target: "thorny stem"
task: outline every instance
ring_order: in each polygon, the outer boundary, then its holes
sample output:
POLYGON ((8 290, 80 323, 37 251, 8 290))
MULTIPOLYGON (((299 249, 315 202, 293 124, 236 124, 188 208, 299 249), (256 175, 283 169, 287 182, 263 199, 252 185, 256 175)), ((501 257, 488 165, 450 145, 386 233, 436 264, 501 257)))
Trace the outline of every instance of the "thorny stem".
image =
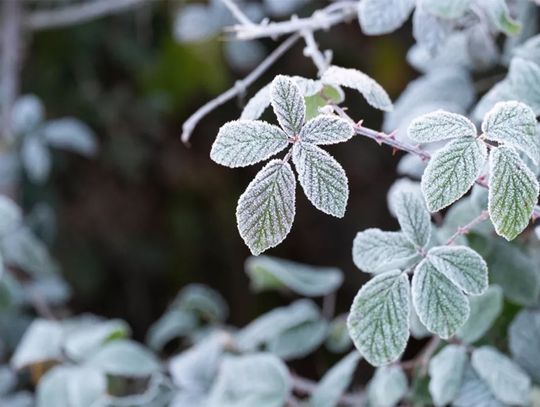
POLYGON ((315 40, 314 35, 312 30, 303 30, 302 35, 306 44, 304 51, 304 55, 312 60, 318 70, 318 75, 321 76, 328 69, 329 65, 329 58, 322 53, 319 48, 315 40))
POLYGON ((489 218, 489 210, 484 210, 475 218, 467 224, 463 226, 458 227, 457 231, 450 237, 446 243, 446 245, 452 245, 458 237, 468 234, 472 229, 474 227, 478 224, 489 218))

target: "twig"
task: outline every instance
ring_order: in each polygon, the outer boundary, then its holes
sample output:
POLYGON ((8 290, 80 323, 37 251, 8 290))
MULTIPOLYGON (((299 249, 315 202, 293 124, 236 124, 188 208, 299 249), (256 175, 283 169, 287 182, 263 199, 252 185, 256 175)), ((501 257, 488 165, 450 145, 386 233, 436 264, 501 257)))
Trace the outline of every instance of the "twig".
POLYGON ((478 224, 489 218, 489 214, 488 210, 484 210, 479 215, 466 225, 458 227, 457 231, 450 237, 446 243, 446 245, 452 245, 458 237, 468 234, 472 229, 474 227, 478 224))
POLYGON ((22 32, 23 4, 18 0, 5 0, 2 2, 1 33, 1 52, 0 87, 2 96, 1 101, 1 134, 4 139, 8 140, 12 138, 12 127, 11 112, 19 91, 20 83, 20 79, 19 75, 23 44, 22 39, 22 32))
POLYGON ((221 0, 221 1, 228 9, 235 18, 242 24, 249 26, 253 26, 254 24, 247 16, 238 6, 233 0, 221 0))
POLYGON ((306 45, 304 52, 304 56, 311 58, 318 70, 318 76, 322 76, 323 73, 327 70, 329 66, 329 62, 327 58, 323 54, 320 50, 316 41, 314 37, 313 31, 309 30, 303 30, 302 35, 305 41, 306 45))
POLYGON ((435 334, 429 341, 424 348, 420 351, 416 357, 410 360, 401 362, 399 364, 402 368, 406 370, 410 370, 420 368, 420 375, 425 376, 429 365, 429 362, 441 343, 441 338, 435 334))
POLYGON ((221 105, 225 103, 244 91, 248 87, 253 83, 289 49, 300 39, 299 33, 291 36, 281 44, 270 54, 247 76, 243 79, 236 82, 235 86, 231 88, 214 99, 210 101, 201 107, 185 121, 182 127, 182 134, 181 139, 184 143, 188 143, 194 129, 200 121, 209 113, 221 105))
POLYGON ((43 11, 35 11, 29 14, 25 22, 26 27, 32 30, 39 30, 64 27, 79 24, 109 15, 122 12, 127 9, 142 5, 144 3, 156 2, 160 0, 95 0, 80 4, 66 6, 62 8, 43 11))

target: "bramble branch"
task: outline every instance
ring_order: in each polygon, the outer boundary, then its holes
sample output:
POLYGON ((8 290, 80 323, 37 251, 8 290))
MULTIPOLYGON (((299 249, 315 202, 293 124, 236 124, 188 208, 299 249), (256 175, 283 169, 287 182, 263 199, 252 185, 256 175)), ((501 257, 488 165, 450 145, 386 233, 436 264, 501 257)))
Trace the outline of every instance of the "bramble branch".
POLYGON ((464 226, 460 226, 454 234, 450 237, 446 243, 446 245, 452 245, 459 236, 463 236, 471 232, 474 227, 485 220, 489 219, 489 214, 488 210, 484 210, 475 218, 470 222, 464 226))

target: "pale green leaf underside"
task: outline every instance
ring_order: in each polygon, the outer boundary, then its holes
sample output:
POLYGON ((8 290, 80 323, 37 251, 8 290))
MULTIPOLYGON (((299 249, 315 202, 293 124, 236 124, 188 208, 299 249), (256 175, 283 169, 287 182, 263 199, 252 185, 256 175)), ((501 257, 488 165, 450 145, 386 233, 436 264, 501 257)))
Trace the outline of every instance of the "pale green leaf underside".
POLYGON ((284 331, 270 340, 267 344, 267 350, 279 357, 281 359, 286 361, 294 359, 304 358, 320 346, 325 340, 328 328, 328 323, 324 320, 320 319, 308 321, 284 331))
POLYGON ((537 134, 536 129, 536 116, 533 110, 528 106, 522 103, 513 101, 507 102, 499 102, 487 113, 482 124, 482 131, 486 134, 486 138, 511 146, 522 151, 537 164, 540 160, 540 139, 537 134))
POLYGON ((362 287, 353 301, 347 323, 350 335, 356 347, 368 362, 376 366, 387 364, 396 360, 404 350, 409 336, 410 300, 410 288, 407 275, 398 270, 377 275, 362 287))
POLYGON ((400 400, 404 397, 408 390, 408 386, 407 377, 401 366, 397 365, 378 367, 368 386, 368 398, 370 406, 387 407, 397 406, 400 400))
POLYGON ((279 160, 272 160, 256 175, 238 201, 236 215, 239 232, 243 239, 254 255, 258 255, 269 248, 274 247, 283 241, 291 229, 295 214, 295 196, 296 184, 294 174, 289 164, 279 160))
POLYGON ((462 346, 449 344, 432 358, 429 363, 429 374, 430 378, 429 387, 429 391, 436 406, 444 406, 452 402, 459 392, 462 382, 463 374, 466 366, 467 358, 466 348, 462 346))
POLYGON ((474 296, 469 298, 470 304, 470 315, 466 323, 458 330, 457 335, 464 343, 473 343, 482 338, 486 332, 490 329, 493 324, 502 311, 503 305, 503 295, 502 290, 499 286, 491 285, 485 293, 479 296, 474 296))
MULTIPOLYGON (((372 78, 360 71, 354 69, 331 66, 326 70, 321 79, 325 83, 330 85, 347 87, 356 90, 361 93, 368 103, 375 108, 385 111, 391 111, 393 107, 391 100, 385 90, 372 78)), ((366 1, 361 2, 365 3, 366 1)))
POLYGON ((498 400, 497 400, 487 385, 478 375, 469 362, 467 362, 463 376, 462 385, 457 396, 452 404, 455 407, 469 407, 473 406, 490 407, 508 407, 498 400))
POLYGON ((422 5, 430 12, 437 16, 442 18, 453 19, 460 17, 465 13, 470 6, 472 2, 471 0, 423 0, 422 5))
POLYGON ((445 339, 451 337, 465 322, 469 315, 469 303, 467 298, 463 292, 441 273, 427 260, 423 260, 417 267, 414 273, 412 281, 412 297, 414 306, 421 321, 427 329, 445 339))
POLYGON ((320 115, 315 118, 307 122, 299 134, 301 141, 321 145, 326 145, 340 143, 349 140, 354 134, 354 130, 351 124, 347 121, 339 117, 331 115, 320 115))
POLYGON ((222 165, 230 167, 241 167, 251 165, 269 158, 275 154, 283 150, 288 144, 288 139, 286 134, 278 127, 262 121, 241 120, 226 123, 221 128, 211 150, 210 156, 213 161, 222 165))
POLYGON ((536 309, 524 309, 519 313, 510 326, 509 333, 509 346, 513 358, 531 377, 536 383, 540 383, 540 310, 536 309))
POLYGON ((527 226, 538 198, 539 186, 535 176, 520 158, 516 151, 509 147, 502 146, 492 150, 490 158, 491 175, 488 206, 491 220, 497 233, 508 240, 512 240, 520 234, 527 226))
POLYGON ((368 229, 357 234, 353 242, 353 249, 352 251, 353 261, 358 268, 365 272, 372 273, 378 273, 392 270, 398 268, 404 268, 412 264, 419 256, 413 244, 400 232, 385 232, 378 229, 368 229))
POLYGON ((487 265, 483 258, 473 250, 464 246, 443 246, 437 247, 430 250, 427 257, 431 263, 439 272, 443 274, 453 283, 463 290, 466 294, 478 295, 482 294, 488 288, 488 270, 487 265))
POLYGON ((444 147, 436 152, 431 159, 422 177, 421 186, 428 208, 432 213, 446 207, 464 195, 471 187, 480 174, 486 159, 487 153, 486 146, 480 141, 474 138, 467 137, 456 139, 451 141, 444 147))
POLYGON ((315 207, 323 212, 340 218, 344 216, 349 194, 348 180, 344 170, 341 166, 330 154, 313 144, 301 142, 297 142, 293 147, 293 153, 292 158, 298 174, 300 184, 309 200, 315 207))
POLYGON ((368 35, 377 35, 389 33, 401 27, 408 18, 415 5, 415 0, 362 0, 358 6, 358 18, 363 32, 368 35))
POLYGON ((273 81, 271 87, 271 103, 279 123, 288 135, 297 135, 300 131, 304 123, 305 117, 305 104, 303 96, 299 87, 292 79, 282 75, 277 75, 273 81))
POLYGON ((420 193, 415 191, 407 190, 404 189, 397 192, 395 196, 395 200, 392 204, 403 233, 407 239, 416 246, 422 248, 426 246, 429 242, 431 234, 431 227, 430 216, 420 193))
POLYGON ((408 136, 413 140, 420 143, 428 143, 452 138, 469 137, 475 137, 477 133, 475 125, 468 119, 461 115, 441 110, 438 110, 418 117, 411 122, 408 128, 408 136))

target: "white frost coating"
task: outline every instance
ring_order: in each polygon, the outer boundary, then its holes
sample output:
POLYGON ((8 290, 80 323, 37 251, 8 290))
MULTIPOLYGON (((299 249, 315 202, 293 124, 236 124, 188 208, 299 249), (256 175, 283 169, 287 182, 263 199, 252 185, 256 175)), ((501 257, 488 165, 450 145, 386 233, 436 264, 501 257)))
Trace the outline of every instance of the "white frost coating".
POLYGON ((360 289, 353 301, 347 321, 349 333, 356 347, 367 361, 375 366, 384 365, 397 360, 405 348, 409 337, 410 299, 410 288, 407 275, 399 270, 395 270, 378 275, 373 278, 360 289))
POLYGON ((418 247, 423 248, 428 244, 431 236, 431 227, 430 216, 420 193, 415 191, 407 190, 400 190, 394 197, 393 207, 395 211, 399 223, 406 238, 412 243, 418 247))
POLYGON ((333 115, 320 115, 307 122, 302 129, 299 135, 301 141, 321 145, 326 145, 344 142, 350 139, 354 134, 354 130, 351 124, 346 120, 333 115))
POLYGON ((499 102, 487 113, 482 124, 482 131, 486 134, 486 138, 495 141, 514 147, 524 152, 537 165, 540 160, 540 138, 536 131, 536 116, 533 110, 528 106, 522 103, 513 101, 507 102, 499 102))
POLYGON ((494 348, 488 346, 484 346, 474 350, 471 359, 471 363, 478 374, 486 383, 497 399, 507 404, 524 406, 528 404, 531 387, 531 380, 521 368, 509 358, 494 348))
POLYGON ((304 123, 305 117, 305 103, 300 89, 296 83, 291 79, 282 75, 278 75, 272 82, 270 95, 272 107, 281 126, 288 135, 295 135, 299 133, 304 123))
POLYGON ((237 224, 241 236, 254 255, 258 255, 269 248, 274 247, 284 240, 290 231, 294 220, 295 212, 295 201, 296 181, 290 165, 280 160, 271 160, 253 179, 239 199, 236 211, 237 224))
POLYGON ((245 263, 245 269, 251 280, 251 287, 257 292, 272 289, 287 288, 299 294, 306 296, 323 296, 331 293, 338 289, 343 281, 343 275, 342 271, 336 268, 312 266, 268 256, 257 256, 248 258, 245 263))
POLYGON ((422 0, 422 4, 427 10, 441 18, 453 19, 461 17, 467 10, 470 6, 472 2, 471 0, 422 0))
POLYGON ((319 319, 305 322, 282 332, 272 338, 266 345, 266 349, 281 359, 286 361, 304 358, 316 350, 325 340, 328 330, 328 322, 323 319, 319 319))
POLYGON ((487 148, 483 142, 474 138, 467 137, 453 140, 444 147, 436 152, 430 160, 422 177, 421 184, 422 189, 428 208, 431 212, 435 212, 444 208, 451 204, 463 196, 471 187, 482 171, 487 155, 487 148))
POLYGON ((36 319, 27 329, 17 347, 11 359, 11 366, 16 369, 20 369, 33 364, 62 359, 62 352, 61 347, 63 331, 60 323, 56 321, 50 321, 42 319, 36 319))
POLYGON ((389 33, 396 30, 403 25, 408 18, 415 5, 415 0, 361 0, 358 6, 358 18, 363 32, 368 35, 377 35, 389 33))
POLYGON ((279 127, 267 123, 263 121, 241 120, 226 123, 220 129, 217 137, 213 144, 210 155, 211 159, 219 164, 233 168, 247 166, 265 160, 284 149, 288 144, 288 137, 279 127))
POLYGON ((523 309, 517 316, 510 325, 509 334, 509 346, 513 358, 531 377, 536 382, 540 382, 540 310, 536 309, 523 309))
POLYGON ((404 268, 413 264, 419 257, 414 245, 400 232, 387 232, 376 229, 367 229, 357 234, 353 242, 353 247, 352 251, 353 261, 358 268, 365 272, 372 273, 379 273, 384 272, 398 268, 404 268))
POLYGON ((521 159, 518 154, 513 148, 501 146, 492 150, 490 157, 490 168, 491 172, 488 207, 491 220, 497 233, 510 241, 519 235, 527 226, 538 198, 539 184, 534 174, 521 159))
POLYGON ((468 137, 475 137, 477 133, 476 127, 470 120, 463 116, 458 114, 452 113, 442 110, 438 110, 418 117, 411 122, 407 130, 409 138, 420 143, 426 143, 453 138, 468 137))
POLYGON ((431 249, 428 253, 427 258, 438 271, 446 276, 449 280, 468 294, 475 295, 483 294, 488 289, 488 270, 487 265, 483 258, 473 250, 465 246, 441 246, 431 249))
POLYGON ((503 291, 499 286, 491 285, 485 293, 479 296, 473 296, 469 298, 470 304, 470 315, 466 323, 458 330, 457 335, 464 343, 473 343, 482 338, 486 332, 490 329, 493 324, 502 311, 503 307, 503 291))
POLYGON ((468 299, 463 292, 433 266, 426 258, 417 267, 414 273, 412 281, 412 300, 417 313, 421 321, 427 329, 445 339, 449 338, 466 322, 470 311, 468 299))
POLYGON ((360 354, 354 350, 338 362, 326 372, 312 394, 309 404, 310 407, 334 407, 338 405, 340 398, 352 381, 355 370, 360 359, 360 354))
POLYGON ((408 388, 407 377, 401 367, 396 365, 392 366, 386 366, 378 368, 368 386, 368 398, 370 406, 385 407, 392 407, 397 406, 400 400, 406 395, 408 388))
POLYGON ((497 400, 485 382, 477 374, 469 362, 467 364, 463 377, 462 385, 456 398, 452 404, 455 407, 508 407, 497 400))
POLYGON ((281 407, 285 405, 291 390, 290 376, 287 368, 283 362, 273 355, 266 353, 258 353, 244 356, 229 356, 223 360, 217 379, 209 396, 208 407, 281 407))
POLYGON ((320 92, 323 88, 323 83, 319 80, 314 80, 298 76, 294 76, 290 78, 295 81, 299 88, 303 96, 306 97, 312 96, 320 92))
POLYGON ((507 83, 512 97, 505 99, 519 100, 528 105, 534 110, 536 114, 540 114, 540 68, 536 63, 517 57, 513 57, 511 62, 506 80, 502 83, 507 83))
POLYGON ((429 387, 429 391, 436 406, 444 406, 450 404, 455 398, 460 390, 467 361, 467 355, 466 348, 462 346, 449 344, 432 358, 429 363, 429 374, 430 378, 429 387))
POLYGON ((240 117, 241 120, 255 120, 260 118, 264 112, 270 105, 270 94, 271 84, 268 84, 262 88, 248 101, 243 110, 240 117))
POLYGON ((476 0, 475 2, 477 7, 481 10, 492 24, 502 32, 506 33, 509 37, 515 35, 521 30, 521 24, 512 18, 507 4, 506 0, 476 0))
MULTIPOLYGON (((361 93, 368 103, 375 108, 385 111, 391 111, 393 107, 391 100, 385 90, 373 79, 362 72, 355 69, 345 68, 335 66, 331 66, 326 70, 321 78, 322 82, 334 86, 341 86, 354 89, 361 93)), ((365 0, 360 3, 361 7, 367 1, 365 0)), ((375 1, 381 3, 380 0, 375 1)), ((387 9, 385 13, 389 12, 387 9)))
POLYGON ((349 193, 348 180, 345 172, 341 166, 330 154, 313 144, 301 142, 296 142, 293 147, 292 159, 295 165, 298 175, 300 183, 306 196, 315 207, 325 213, 340 218, 344 216, 346 209, 349 193))
POLYGON ((407 59, 416 68, 415 64, 412 61, 415 55, 429 55, 431 62, 435 62, 433 56, 437 56, 436 60, 448 54, 446 51, 448 49, 449 37, 452 31, 452 26, 450 22, 436 16, 430 12, 420 2, 415 9, 412 20, 413 36, 416 41, 416 45, 408 52, 407 59))

